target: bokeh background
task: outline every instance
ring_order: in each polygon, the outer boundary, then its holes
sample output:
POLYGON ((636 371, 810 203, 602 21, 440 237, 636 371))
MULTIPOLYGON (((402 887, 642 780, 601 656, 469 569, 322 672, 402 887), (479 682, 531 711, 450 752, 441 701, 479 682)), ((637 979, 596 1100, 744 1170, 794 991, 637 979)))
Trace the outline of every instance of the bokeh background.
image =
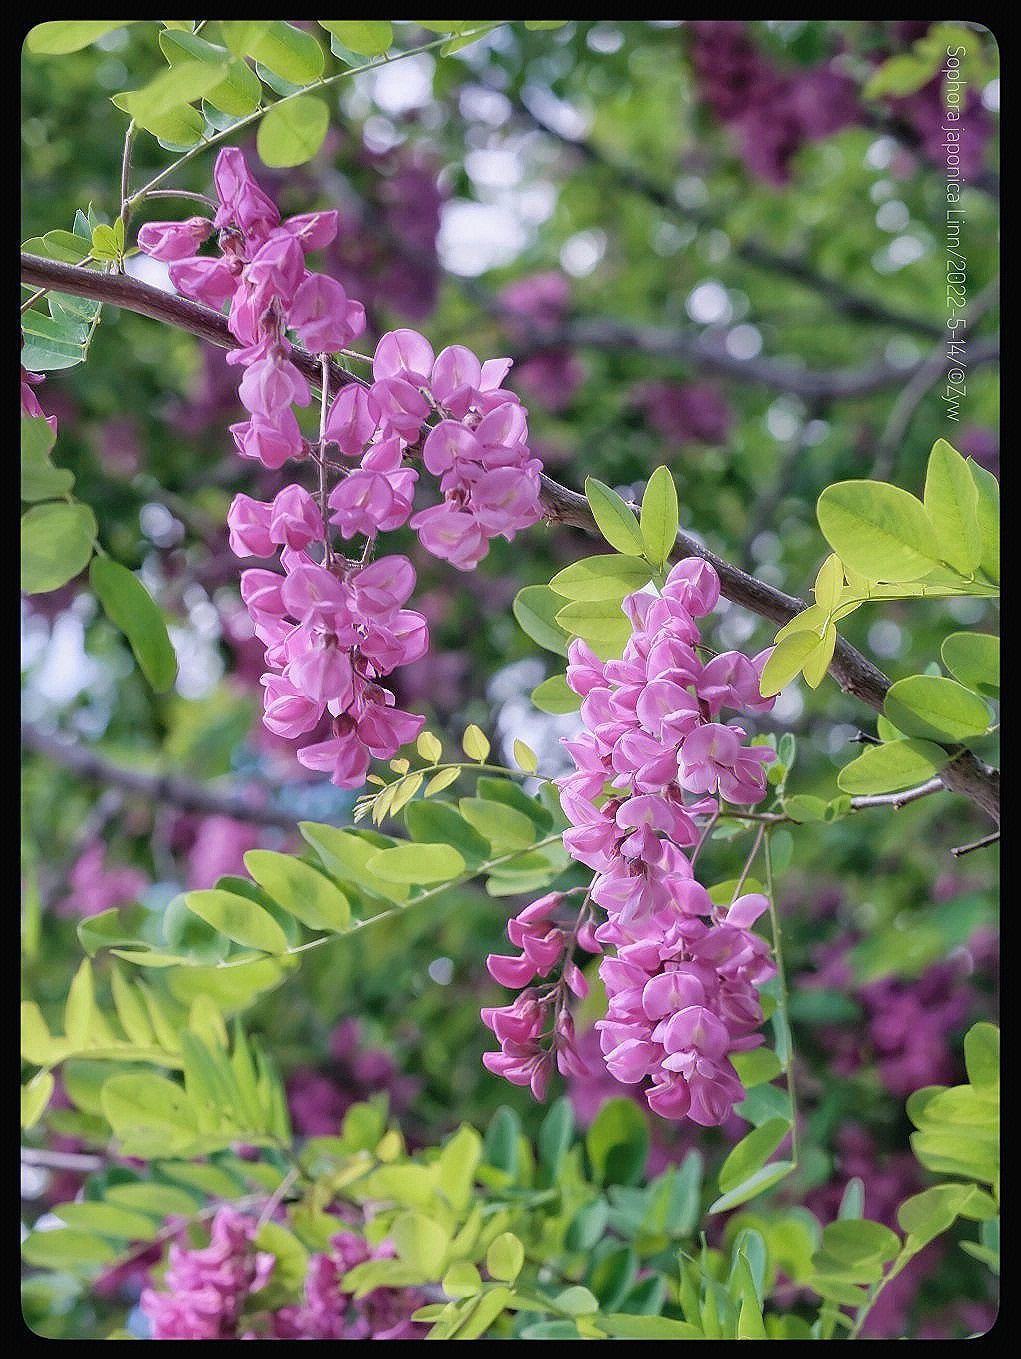
MULTIPOLYGON (((998 261, 998 52, 988 30, 970 27, 961 151, 971 346, 988 360, 970 367, 958 423, 948 422, 938 372, 917 373, 943 346, 946 315, 945 186, 938 74, 910 94, 865 97, 864 85, 885 60, 923 47, 933 22, 572 22, 552 32, 505 25, 450 58, 419 54, 331 89, 332 129, 314 161, 291 172, 252 168, 287 213, 339 207, 342 230, 318 263, 367 304, 370 347, 385 329, 411 324, 433 341, 516 358, 510 381, 527 405, 535 450, 553 476, 576 489, 591 474, 632 495, 665 462, 679 486, 682 525, 768 582, 803 595, 826 551, 813 514, 817 493, 835 479, 879 476, 919 494, 929 447, 940 435, 999 475, 996 276, 998 261)), ((242 415, 222 352, 126 312, 103 314, 86 366, 49 376, 38 397, 60 423, 55 461, 75 471, 77 496, 94 507, 108 551, 140 574, 168 614, 181 669, 174 693, 154 696, 82 580, 23 603, 23 927, 25 987, 44 1007, 60 1005, 80 956, 78 921, 113 905, 138 901, 157 912, 183 887, 207 887, 253 847, 297 848, 296 820, 349 820, 352 796, 311 775, 258 723, 261 652, 241 605, 223 517, 236 490, 267 500, 286 478, 237 459, 226 426, 242 415), (117 770, 172 775, 271 807, 276 825, 193 811, 125 788, 117 770), (53 742, 58 735, 106 762, 99 777, 53 742)), ((796 831, 779 885, 807 1156, 794 1194, 828 1222, 850 1177, 864 1177, 866 1215, 892 1222, 896 1203, 925 1183, 908 1149, 904 1098, 920 1086, 963 1079, 960 1037, 973 1020, 996 1015, 995 852, 953 859, 947 851, 988 829, 967 802, 948 795, 796 831)), ((352 1101, 384 1089, 412 1146, 512 1103, 533 1132, 540 1110, 482 1069, 479 1003, 498 1003, 483 964, 516 902, 463 888, 416 914, 311 954, 297 977, 255 1002, 248 1019, 284 1070, 296 1130, 332 1133, 352 1101)), ((434 639, 430 654, 401 674, 398 698, 454 739, 474 720, 506 751, 519 736, 554 770, 574 718, 538 714, 528 694, 552 670, 510 614, 513 594, 592 549, 579 533, 542 527, 494 548, 474 576, 461 577, 405 540, 434 639)), ((22 59, 23 238, 70 226, 77 208, 115 215, 125 119, 107 96, 159 71, 153 24, 136 24, 73 56, 22 59)), ((950 1236, 932 1244, 880 1298, 866 1329, 875 1335, 955 1336, 986 1328, 994 1313, 986 1273, 950 1236)), ((759 730, 794 731, 800 752, 789 790, 830 797, 859 730, 874 731, 874 715, 826 681, 815 693, 793 684, 759 730)), ((997 627, 987 600, 874 605, 847 619, 847 636, 894 678, 926 668, 949 630, 997 627)), ((49 1334, 96 1335, 139 1280, 116 1278, 86 1303, 28 1296, 25 1313, 49 1334)), ((86 1152, 106 1139, 102 1123, 58 1091, 33 1144, 86 1152)), ((711 1159, 740 1132, 655 1124, 652 1169, 698 1145, 711 1159)), ((723 606, 708 643, 756 652, 772 640, 766 623, 723 606)), ((75 1188, 71 1174, 28 1166, 22 1183, 27 1224, 75 1188)), ((580 1121, 621 1090, 606 1078, 569 1086, 580 1121)), ((138 181, 166 165, 167 153, 143 134, 135 146, 138 181)), ((198 156, 176 176, 177 187, 207 191, 211 164, 198 156)), ((729 873, 726 844, 706 851, 706 871, 729 873)), ((137 256, 129 268, 159 285, 163 266, 137 256)), ((398 42, 410 47, 429 37, 402 22, 398 42)))

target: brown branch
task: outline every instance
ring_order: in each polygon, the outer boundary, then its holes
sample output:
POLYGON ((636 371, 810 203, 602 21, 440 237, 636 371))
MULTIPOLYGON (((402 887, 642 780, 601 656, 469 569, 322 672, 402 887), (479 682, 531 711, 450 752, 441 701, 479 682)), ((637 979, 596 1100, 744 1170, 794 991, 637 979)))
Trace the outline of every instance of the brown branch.
MULTIPOLYGON (((30 285, 49 287, 119 306, 182 328, 224 348, 234 347, 236 342, 227 329, 226 318, 201 305, 161 291, 129 277, 100 274, 94 271, 22 254, 22 279, 30 285)), ((716 555, 691 533, 679 530, 674 558, 695 555, 709 562, 718 573, 725 598, 780 626, 807 607, 804 601, 772 587, 716 555)), ((839 634, 829 670, 842 689, 881 712, 891 680, 839 634)), ((999 773, 966 751, 958 752, 940 774, 945 786, 969 798, 999 823, 999 773)), ((548 522, 574 526, 594 536, 600 536, 586 498, 543 475, 542 500, 548 522)), ((295 348, 290 358, 317 389, 322 379, 318 359, 295 348)), ((330 386, 365 382, 334 363, 330 365, 330 386)))
MULTIPOLYGON (((762 384, 795 395, 809 402, 858 398, 909 380, 927 360, 903 369, 882 361, 854 369, 814 370, 788 361, 769 358, 738 359, 727 353, 718 337, 605 318, 577 318, 561 325, 535 332, 519 356, 549 348, 571 346, 634 350, 658 358, 681 358, 695 365, 740 381, 762 384)), ((202 305, 168 293, 125 275, 107 276, 81 266, 65 264, 22 253, 21 272, 23 282, 97 300, 179 326, 220 347, 236 346, 223 316, 202 305)), ((970 359, 972 367, 998 358, 999 349, 996 341, 975 342, 970 359)), ((296 350, 292 358, 307 378, 318 387, 319 368, 317 360, 296 350)), ((359 380, 334 364, 331 376, 339 383, 359 380)))
POLYGON ((217 815, 241 821, 293 830, 300 819, 299 815, 267 805, 265 790, 254 785, 236 786, 229 790, 218 790, 208 785, 178 776, 154 774, 123 766, 74 741, 27 723, 22 726, 22 738, 25 749, 61 764, 79 777, 141 795, 152 801, 167 803, 181 810, 206 816, 217 815))

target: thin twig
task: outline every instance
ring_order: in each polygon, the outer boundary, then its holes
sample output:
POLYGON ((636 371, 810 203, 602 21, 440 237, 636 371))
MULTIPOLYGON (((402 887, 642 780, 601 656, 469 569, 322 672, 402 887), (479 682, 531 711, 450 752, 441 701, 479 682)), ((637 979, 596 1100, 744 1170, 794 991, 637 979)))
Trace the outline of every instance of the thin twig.
POLYGON ((54 1151, 43 1148, 22 1147, 20 1157, 22 1164, 49 1169, 70 1171, 78 1173, 90 1173, 104 1169, 109 1162, 100 1155, 54 1151))
POLYGON ((897 792, 857 796, 851 799, 852 810, 859 810, 872 807, 890 806, 897 810, 914 801, 946 790, 941 778, 937 776, 918 786, 897 792))
POLYGON ((974 842, 961 846, 952 848, 951 852, 955 857, 959 857, 977 850, 991 845, 999 841, 1000 837, 1000 832, 996 831, 974 842))

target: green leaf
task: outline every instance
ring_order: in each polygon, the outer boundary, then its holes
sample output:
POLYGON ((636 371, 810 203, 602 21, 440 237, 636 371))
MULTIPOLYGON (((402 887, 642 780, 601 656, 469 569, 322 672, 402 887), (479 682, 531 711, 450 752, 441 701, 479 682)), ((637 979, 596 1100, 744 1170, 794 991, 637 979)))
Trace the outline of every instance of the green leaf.
POLYGON ((901 1241, 892 1230, 881 1223, 865 1219, 845 1219, 833 1222, 824 1228, 821 1241, 821 1251, 847 1269, 852 1269, 877 1262, 881 1264, 892 1260, 900 1251, 901 1241))
POLYGON ((1000 638, 994 635, 964 632, 955 632, 944 639, 940 649, 940 655, 944 665, 966 688, 992 699, 998 698, 1000 687, 1000 638))
POLYGON ((503 1282, 513 1283, 523 1267, 525 1257, 524 1248, 517 1236, 509 1232, 504 1232, 497 1236, 489 1246, 486 1256, 486 1268, 491 1277, 503 1282))
POLYGON ((921 502, 909 493, 887 483, 862 480, 835 483, 824 490, 818 500, 817 515, 822 533, 841 560, 868 580, 897 582, 915 580, 934 569, 939 560, 934 553, 934 527, 921 502))
POLYGON ((705 1338, 700 1328, 690 1323, 663 1316, 646 1316, 622 1312, 601 1314, 595 1323, 605 1334, 613 1338, 630 1339, 696 1340, 705 1338))
POLYGON ((796 822, 801 823, 824 820, 826 815, 827 804, 823 799, 810 795, 798 794, 785 799, 782 804, 784 813, 796 822))
POLYGON ((322 99, 309 95, 300 95, 274 103, 262 118, 257 135, 257 151, 264 164, 273 167, 288 167, 306 163, 314 157, 321 147, 329 126, 329 107, 322 99))
POLYGON ((820 568, 815 581, 814 592, 816 605, 827 613, 831 613, 836 608, 844 583, 843 564, 835 554, 831 554, 825 560, 820 568))
POLYGON ((558 1308, 568 1312, 575 1316, 581 1316, 590 1315, 598 1312, 599 1306, 598 1301, 590 1290, 580 1285, 573 1285, 563 1290, 556 1295, 555 1302, 558 1308))
POLYGON ((243 855, 245 867, 251 875, 279 905, 311 929, 341 932, 351 923, 351 906, 345 894, 324 874, 294 856, 269 850, 250 850, 243 855))
POLYGON ((191 1216, 201 1207, 201 1199, 179 1187, 154 1181, 142 1181, 107 1185, 104 1191, 105 1198, 110 1202, 148 1214, 158 1219, 162 1219, 170 1215, 191 1216))
POLYGON ((766 1047, 758 1047, 749 1051, 732 1054, 731 1060, 743 1086, 747 1089, 772 1081, 781 1073, 782 1067, 774 1051, 766 1047))
MULTIPOLYGON (((378 852, 379 844, 358 834, 333 826, 311 822, 299 822, 298 829, 302 836, 317 852, 329 871, 346 883, 351 883, 359 891, 394 902, 402 902, 408 900, 409 892, 407 887, 378 877, 369 871, 368 862, 378 852)), ((410 807, 405 812, 406 819, 410 811, 410 807)))
POLYGON ((233 117, 242 117, 254 111, 261 103, 262 87, 257 76, 245 62, 228 54, 223 48, 207 42, 189 31, 165 29, 159 34, 159 44, 168 62, 173 66, 189 60, 198 60, 218 68, 223 75, 223 79, 204 94, 205 102, 223 113, 233 117))
POLYGON ((265 909, 250 899, 231 892, 210 889, 188 892, 183 896, 188 909, 226 937, 245 946, 271 954, 284 953, 288 946, 287 939, 281 927, 265 909))
POLYGON ((525 814, 501 802, 480 798, 466 798, 459 800, 459 810, 464 819, 489 841, 497 852, 513 849, 523 849, 532 845, 537 837, 537 829, 533 820, 525 814))
POLYGON ((548 586, 528 586, 518 592, 513 603, 513 614, 522 630, 541 647, 563 656, 567 655, 568 634, 555 621, 557 612, 562 608, 562 597, 553 592, 548 586))
POLYGON ((163 1077, 147 1073, 124 1073, 110 1077, 101 1090, 101 1103, 104 1115, 110 1124, 124 1154, 146 1157, 172 1155, 182 1151, 194 1141, 198 1133, 198 1124, 183 1087, 163 1077))
POLYGON ((125 567, 109 558, 96 556, 90 566, 90 585, 109 618, 127 637, 139 666, 152 688, 159 692, 169 689, 177 675, 177 658, 169 638, 163 614, 136 576, 125 567))
POLYGON ((392 1225, 390 1235, 400 1260, 420 1274, 423 1279, 437 1279, 442 1276, 444 1261, 450 1245, 450 1236, 439 1223, 419 1212, 408 1212, 398 1216, 392 1225))
POLYGON ((30 502, 60 498, 68 495, 74 484, 74 475, 67 469, 55 467, 48 460, 55 441, 55 434, 44 417, 22 417, 21 423, 21 499, 30 502))
POLYGON ((68 1269, 72 1271, 84 1269, 93 1273, 96 1266, 107 1264, 116 1258, 119 1250, 111 1241, 70 1228, 56 1228, 49 1230, 32 1230, 22 1243, 22 1258, 27 1264, 48 1270, 68 1269))
POLYGON ((28 1128, 35 1124, 47 1106, 53 1093, 55 1082, 53 1074, 48 1070, 39 1070, 21 1089, 21 1127, 28 1128))
POLYGON ((984 1213, 995 1214, 996 1209, 994 1201, 973 1185, 955 1184, 942 1184, 926 1190, 903 1201, 897 1209, 897 1222, 903 1232, 911 1237, 914 1248, 918 1250, 948 1229, 970 1204, 984 1213))
POLYGON ((981 563, 982 541, 978 517, 979 492, 964 458, 944 439, 938 439, 933 446, 927 468, 924 493, 924 508, 936 532, 936 541, 942 559, 963 575, 971 576, 981 563))
POLYGON ((516 737, 513 743, 513 756, 517 765, 523 772, 533 774, 537 771, 538 763, 538 758, 535 752, 525 743, 516 737))
POLYGON ((971 1027, 964 1039, 964 1053, 968 1078, 971 1085, 981 1090, 999 1089, 1000 1080, 1000 1033, 998 1027, 988 1022, 979 1022, 971 1027))
POLYGON ((596 600, 621 600, 627 595, 640 589, 652 579, 653 571, 648 562, 639 557, 616 554, 603 554, 582 559, 561 570, 551 579, 549 588, 565 598, 573 601, 596 600))
POLYGON ((1000 534, 999 483, 993 475, 969 458, 968 466, 978 490, 979 500, 977 511, 982 544, 981 568, 992 581, 998 584, 1000 579, 1000 534))
POLYGON ((820 635, 811 631, 793 631, 785 636, 774 647, 763 669, 760 684, 760 692, 765 698, 777 694, 800 673, 804 665, 820 645, 820 635))
POLYGON ((790 1125, 787 1120, 778 1118, 767 1121, 746 1135, 728 1154, 719 1173, 719 1188, 724 1195, 741 1184, 762 1167, 790 1131, 790 1125))
POLYGON ((585 483, 585 493, 597 525, 607 542, 619 552, 634 556, 643 556, 646 546, 638 521, 631 510, 617 493, 596 478, 588 477, 585 483))
POLYGON ((316 21, 334 36, 347 48, 358 55, 371 57, 382 55, 392 46, 394 38, 392 24, 387 21, 320 21, 316 21))
POLYGON ((115 961, 111 966, 111 982, 116 1012, 121 1025, 129 1039, 140 1046, 158 1046, 156 1036, 145 1005, 140 993, 127 980, 122 970, 115 961))
POLYGON ((645 1119, 632 1100, 615 1097, 604 1104, 586 1133, 585 1144, 594 1175, 600 1183, 637 1184, 643 1174, 648 1153, 649 1134, 645 1119))
POLYGON ((298 29, 283 21, 221 21, 226 43, 236 55, 248 55, 270 71, 297 86, 304 86, 318 79, 323 73, 325 58, 321 45, 313 35, 298 29))
POLYGON ((161 73, 144 87, 112 96, 112 102, 148 131, 156 131, 170 115, 205 95, 223 80, 226 68, 226 53, 223 63, 212 65, 205 61, 185 60, 161 73))
POLYGON ((111 1203, 97 1202, 74 1202, 58 1206, 54 1211, 68 1226, 126 1242, 151 1240, 163 1225, 152 1217, 138 1211, 111 1203))
POLYGON ((726 1211, 768 1190, 792 1172, 796 1168, 793 1162, 784 1161, 768 1163, 717 1199, 707 1210, 710 1215, 726 1211))
POLYGON ((831 622, 826 628, 816 647, 803 663, 802 668, 806 683, 813 689, 817 688, 825 676, 834 652, 837 636, 835 627, 831 622))
POLYGON ((451 846, 443 843, 417 843, 397 846, 377 852, 368 861, 368 870, 382 878, 401 883, 421 885, 451 880, 465 873, 466 865, 461 854, 451 846))
POLYGON ((550 1180, 555 1181, 558 1175, 565 1156, 571 1144, 574 1130, 574 1117, 570 1100, 562 1095, 552 1103, 540 1127, 537 1142, 540 1159, 549 1172, 550 1180))
POLYGON ((29 31, 24 44, 26 51, 35 55, 63 55, 75 52, 89 46, 108 33, 137 21, 121 20, 117 21, 52 21, 38 24, 29 31))
POLYGON ((59 588, 81 572, 91 558, 98 527, 90 507, 79 503, 55 502, 33 506, 21 519, 21 585, 25 593, 43 593, 59 588))
POLYGON ((640 529, 647 555, 651 561, 664 566, 675 545, 679 519, 676 487, 668 468, 660 465, 655 469, 646 486, 640 509, 640 529))
POLYGON ((118 244, 117 237, 112 227, 103 223, 97 223, 93 230, 91 253, 96 260, 115 261, 120 258, 122 252, 118 244))
POLYGON ((34 307, 22 314, 21 323, 25 341, 21 356, 21 363, 31 371, 51 371, 75 366, 84 360, 87 335, 86 327, 79 320, 62 313, 55 315, 46 313, 34 307))
POLYGON ((926 740, 905 739, 887 742, 877 746, 870 746, 838 773, 837 784, 846 793, 853 796, 896 791, 922 783, 931 778, 949 762, 950 754, 926 740))
POLYGON ((991 719, 986 703, 979 696, 952 680, 933 675, 914 675, 895 682, 887 692, 884 702, 885 715, 908 737, 958 742, 984 734, 991 719))
POLYGON ((605 1198, 600 1197, 592 1200, 581 1207, 570 1222, 565 1237, 565 1244, 568 1250, 587 1252, 591 1251, 601 1239, 606 1229, 609 1218, 609 1206, 605 1198))
POLYGON ((490 843, 450 805, 446 803, 420 801, 409 804, 403 817, 409 833, 415 841, 441 842, 454 848, 462 857, 466 866, 473 869, 490 857, 492 853, 490 843))
POLYGON ((490 752, 490 743, 479 727, 471 723, 465 730, 462 740, 462 747, 469 758, 480 763, 485 762, 490 752))
POLYGON ((556 623, 574 636, 580 636, 602 660, 620 655, 631 635, 632 624, 621 608, 620 601, 616 599, 575 601, 561 608, 556 615, 556 623))
POLYGON ((482 1290, 482 1281, 478 1269, 468 1261, 460 1260, 451 1265, 442 1278, 441 1286, 447 1297, 453 1299, 473 1296, 482 1290))
POLYGON ((563 675, 557 674, 543 681, 532 691, 531 700, 540 711, 553 714, 559 714, 578 710, 581 702, 580 696, 570 689, 563 675))

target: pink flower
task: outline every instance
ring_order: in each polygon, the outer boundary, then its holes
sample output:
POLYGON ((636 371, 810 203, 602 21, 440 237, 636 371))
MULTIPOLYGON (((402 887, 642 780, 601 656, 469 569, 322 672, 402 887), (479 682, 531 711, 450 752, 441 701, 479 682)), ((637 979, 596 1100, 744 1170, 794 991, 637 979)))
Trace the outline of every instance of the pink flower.
POLYGON ((308 385, 298 369, 289 360, 269 357, 248 366, 240 386, 239 394, 241 401, 251 413, 276 423, 279 414, 285 413, 293 402, 303 406, 309 404, 310 396, 308 385))
POLYGON ((213 230, 213 223, 207 218, 196 216, 181 222, 149 222, 138 229, 137 242, 140 249, 149 256, 164 261, 174 261, 195 255, 200 245, 206 240, 213 230))
POLYGON ((410 519, 411 527, 416 530, 423 545, 432 555, 448 561, 460 571, 472 570, 488 552, 488 541, 482 528, 470 514, 456 510, 445 503, 419 512, 410 519))
POLYGON ((304 252, 323 249, 333 241, 337 234, 339 214, 335 209, 292 216, 282 223, 281 229, 296 238, 304 252))
POLYGON ((344 348, 365 329, 365 314, 363 304, 349 300, 342 286, 334 280, 322 274, 309 274, 298 289, 288 310, 288 324, 296 331, 305 347, 312 353, 331 353, 344 348))
POLYGON ((221 205, 213 221, 217 228, 235 224, 246 235, 263 237, 279 223, 280 215, 276 206, 256 184, 239 149, 225 146, 218 155, 214 168, 213 177, 221 205))
POLYGON ((434 356, 431 344, 422 336, 411 329, 400 329, 384 334, 378 342, 373 359, 373 378, 378 383, 381 379, 402 378, 415 385, 427 386, 434 362, 434 356))
POLYGON ((233 296, 237 280, 225 260, 202 256, 193 256, 176 259, 169 265, 169 276, 176 289, 185 296, 205 303, 219 312, 233 296))
POLYGON ((382 413, 375 398, 370 390, 355 384, 349 384, 343 388, 333 401, 327 417, 326 438, 340 447, 341 452, 349 456, 359 456, 375 434, 382 418, 382 413))
POLYGON ((291 408, 285 408, 274 416, 272 420, 255 414, 251 420, 229 426, 239 453, 245 457, 260 461, 267 469, 278 470, 290 459, 300 456, 303 450, 303 440, 295 417, 291 408))
POLYGON ((238 557, 255 556, 264 558, 274 555, 276 541, 271 535, 270 528, 273 512, 271 505, 255 500, 244 494, 240 493, 234 497, 228 511, 227 517, 230 550, 238 557))
POLYGON ((272 503, 269 528, 269 534, 272 542, 300 551, 314 541, 322 541, 324 534, 323 520, 319 508, 309 493, 299 486, 291 484, 279 492, 272 503))

